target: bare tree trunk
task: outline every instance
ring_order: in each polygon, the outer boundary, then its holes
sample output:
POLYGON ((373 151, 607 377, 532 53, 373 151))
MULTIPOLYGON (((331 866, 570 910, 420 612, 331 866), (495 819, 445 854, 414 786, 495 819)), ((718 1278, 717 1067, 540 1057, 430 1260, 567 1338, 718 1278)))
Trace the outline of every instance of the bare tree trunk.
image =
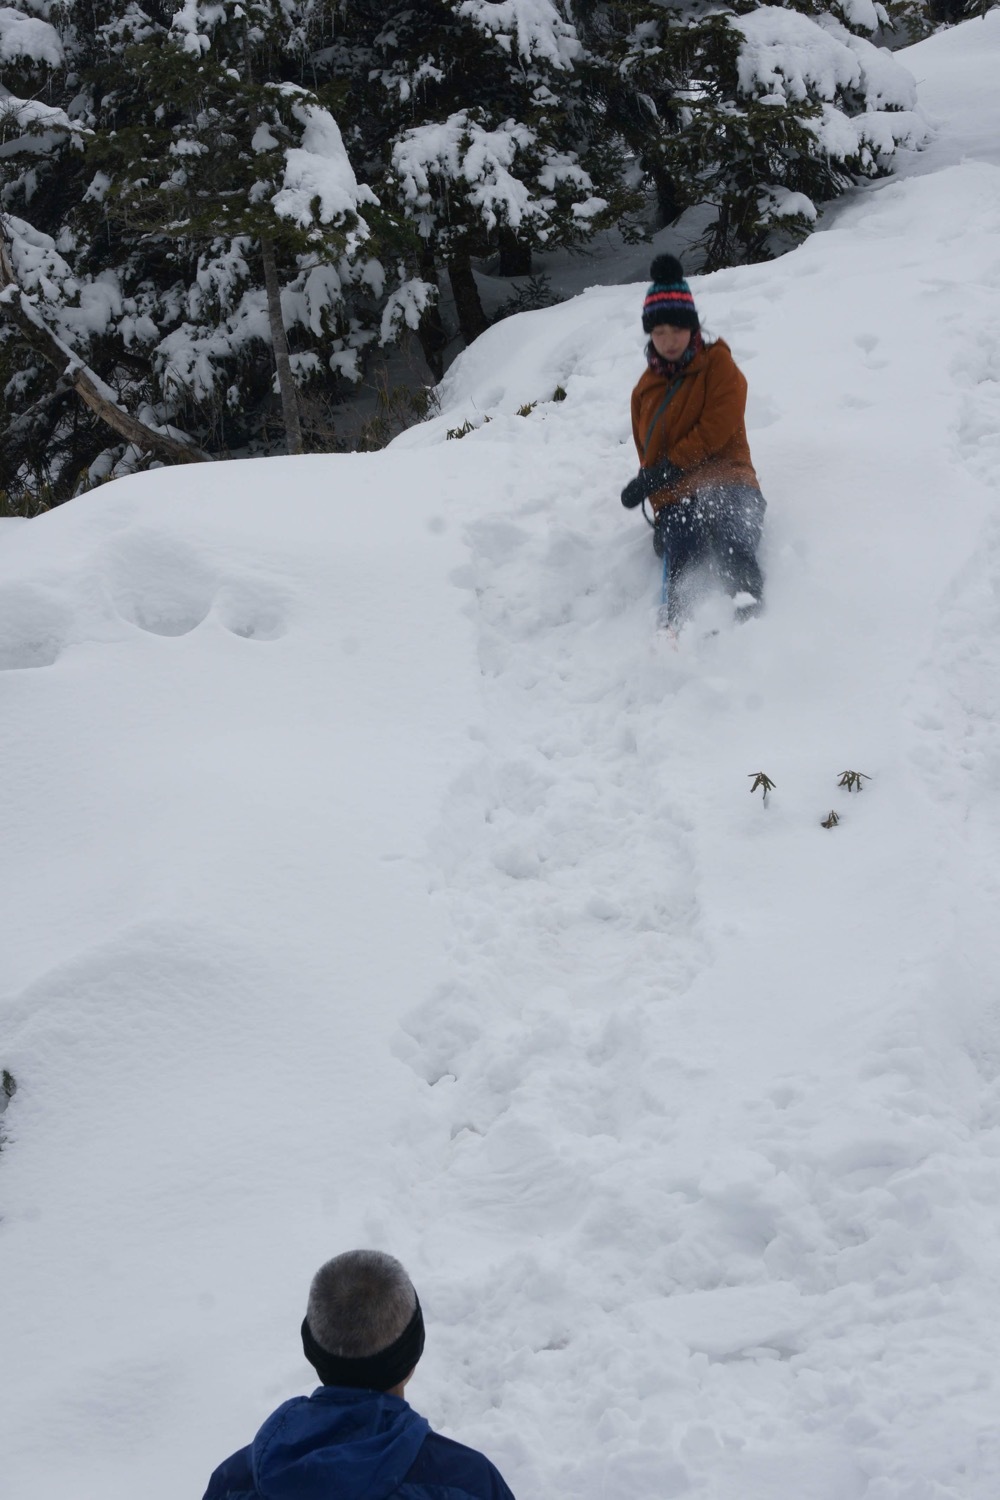
POLYGON ((47 324, 37 309, 25 295, 17 282, 7 240, 0 222, 0 292, 0 314, 14 323, 27 343, 48 363, 62 372, 62 378, 69 382, 83 401, 117 434, 143 451, 151 453, 169 463, 209 462, 209 456, 194 444, 149 427, 118 405, 114 392, 47 324))
POLYGON ((662 228, 671 224, 677 219, 682 209, 673 178, 660 162, 654 160, 649 165, 649 170, 655 186, 657 209, 657 228, 662 228))
POLYGON ((717 217, 707 230, 700 243, 705 247, 704 264, 702 269, 707 273, 738 263, 742 257, 739 254, 740 242, 733 225, 729 201, 723 200, 718 209, 717 217))
POLYGON ((532 253, 531 246, 519 239, 515 231, 508 226, 502 226, 499 231, 499 274, 504 277, 532 276, 532 253))
POLYGON ((471 344, 489 325, 482 306, 472 270, 470 256, 465 252, 448 261, 448 273, 455 301, 460 330, 467 345, 471 344))
MULTIPOLYGON (((427 365, 435 381, 441 381, 444 371, 444 352, 449 341, 440 310, 440 297, 435 297, 421 315, 417 330, 417 336, 427 365)), ((433 249, 427 246, 421 254, 420 275, 426 281, 438 287, 437 267, 433 249)))
POLYGON ((304 451, 296 386, 292 372, 281 308, 280 291, 274 244, 270 236, 262 234, 260 238, 271 338, 286 436, 286 446, 288 454, 300 454, 304 451))
MULTIPOLYGON (((287 453, 295 456, 304 452, 297 392, 291 367, 281 307, 280 288, 274 242, 270 234, 261 233, 259 238, 263 268, 271 341, 282 411, 287 453)), ((244 13, 243 37, 243 75, 248 91, 250 126, 256 130, 259 118, 253 87, 253 63, 251 49, 249 20, 244 13)))

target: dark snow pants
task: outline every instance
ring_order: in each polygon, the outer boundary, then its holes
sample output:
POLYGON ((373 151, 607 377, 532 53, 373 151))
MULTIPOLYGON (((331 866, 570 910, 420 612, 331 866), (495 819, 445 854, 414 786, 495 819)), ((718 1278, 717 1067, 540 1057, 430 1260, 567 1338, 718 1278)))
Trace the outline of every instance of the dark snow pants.
POLYGON ((761 537, 766 502, 760 491, 745 483, 710 486, 681 501, 663 507, 656 517, 653 540, 657 556, 669 556, 670 618, 679 620, 690 610, 692 577, 703 564, 710 567, 731 597, 744 592, 760 602, 763 591, 763 578, 756 556, 761 537))

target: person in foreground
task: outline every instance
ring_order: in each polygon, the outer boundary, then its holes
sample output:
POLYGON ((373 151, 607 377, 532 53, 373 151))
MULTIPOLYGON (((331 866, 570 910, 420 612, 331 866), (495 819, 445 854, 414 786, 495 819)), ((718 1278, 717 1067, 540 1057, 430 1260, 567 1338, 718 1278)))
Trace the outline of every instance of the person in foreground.
POLYGON ((763 600, 763 580, 757 558, 765 506, 750 455, 744 420, 747 384, 725 341, 704 339, 694 301, 678 259, 662 254, 652 261, 650 284, 643 303, 642 325, 649 338, 646 350, 647 368, 633 390, 631 401, 632 430, 641 465, 639 473, 622 491, 622 504, 631 509, 649 499, 653 512, 653 542, 658 556, 665 558, 664 591, 668 623, 680 624, 690 611, 695 573, 704 563, 711 566, 736 604, 739 620, 760 612, 763 600))
POLYGON ((339 1255, 322 1266, 313 1279, 301 1332, 303 1348, 323 1384, 309 1396, 298 1396, 282 1404, 263 1424, 252 1443, 227 1459, 211 1476, 204 1500, 389 1500, 514 1500, 499 1472, 482 1453, 439 1435, 403 1400, 403 1392, 424 1347, 424 1327, 419 1301, 405 1269, 392 1257, 379 1251, 359 1250, 339 1255))

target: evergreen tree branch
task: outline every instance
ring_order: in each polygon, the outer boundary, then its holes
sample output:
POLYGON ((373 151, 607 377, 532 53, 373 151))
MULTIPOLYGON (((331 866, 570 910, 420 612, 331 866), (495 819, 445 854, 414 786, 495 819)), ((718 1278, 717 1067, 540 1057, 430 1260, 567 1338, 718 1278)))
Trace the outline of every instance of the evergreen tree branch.
POLYGON ((148 426, 119 405, 114 392, 51 328, 19 285, 3 223, 0 219, 0 314, 16 328, 25 342, 43 359, 60 372, 60 380, 69 382, 86 405, 117 434, 140 449, 170 463, 209 461, 209 456, 193 444, 148 426))

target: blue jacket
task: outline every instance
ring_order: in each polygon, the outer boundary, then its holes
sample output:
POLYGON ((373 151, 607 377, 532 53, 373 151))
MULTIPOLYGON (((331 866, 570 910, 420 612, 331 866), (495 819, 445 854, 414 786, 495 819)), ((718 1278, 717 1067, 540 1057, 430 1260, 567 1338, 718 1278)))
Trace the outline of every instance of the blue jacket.
POLYGON ((400 1398, 373 1391, 321 1386, 308 1397, 297 1397, 284 1403, 265 1422, 252 1443, 223 1462, 212 1475, 203 1500, 390 1500, 513 1500, 512 1494, 494 1466, 481 1453, 430 1431, 429 1423, 400 1398))

